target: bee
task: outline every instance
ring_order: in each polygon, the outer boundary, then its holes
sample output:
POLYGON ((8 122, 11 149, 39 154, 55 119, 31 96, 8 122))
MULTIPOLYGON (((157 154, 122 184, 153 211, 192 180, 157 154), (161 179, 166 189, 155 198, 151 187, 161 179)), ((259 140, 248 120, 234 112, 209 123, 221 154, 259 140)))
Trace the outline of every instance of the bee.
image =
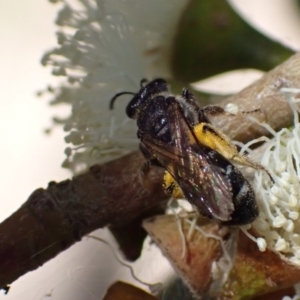
POLYGON ((238 169, 230 161, 264 171, 272 178, 262 165, 253 162, 246 156, 239 153, 236 147, 227 136, 214 127, 209 120, 208 115, 227 114, 222 107, 214 106, 199 107, 191 92, 187 89, 183 89, 181 96, 175 96, 171 94, 167 83, 164 79, 156 79, 148 83, 142 80, 140 89, 138 93, 126 92, 118 93, 111 100, 109 108, 113 108, 114 101, 123 94, 132 94, 133 97, 126 107, 126 113, 128 117, 136 120, 138 129, 137 135, 140 140, 140 149, 147 161, 142 170, 145 175, 151 165, 159 166, 165 169, 164 182, 164 189, 167 194, 176 198, 185 198, 205 217, 225 225, 241 225, 253 222, 259 213, 253 189, 250 184, 238 169))

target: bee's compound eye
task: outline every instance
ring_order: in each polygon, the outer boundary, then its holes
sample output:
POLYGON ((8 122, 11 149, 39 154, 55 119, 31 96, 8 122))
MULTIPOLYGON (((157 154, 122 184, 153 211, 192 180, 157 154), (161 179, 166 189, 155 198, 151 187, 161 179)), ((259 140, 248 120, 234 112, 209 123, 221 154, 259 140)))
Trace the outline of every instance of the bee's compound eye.
POLYGON ((129 104, 131 103, 129 103, 126 108, 126 113, 129 118, 135 119, 136 113, 136 107, 131 105, 129 104))
POLYGON ((136 119, 138 111, 138 109, 140 109, 141 104, 142 106, 141 101, 140 94, 138 94, 134 96, 128 104, 126 108, 126 113, 129 118, 136 119))

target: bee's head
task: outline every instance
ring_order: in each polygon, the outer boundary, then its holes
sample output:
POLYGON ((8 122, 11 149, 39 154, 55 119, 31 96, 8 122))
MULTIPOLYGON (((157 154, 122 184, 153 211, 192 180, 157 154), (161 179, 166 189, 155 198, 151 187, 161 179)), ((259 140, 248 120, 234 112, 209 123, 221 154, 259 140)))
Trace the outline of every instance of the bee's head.
POLYGON ((122 92, 117 94, 111 99, 110 104, 110 109, 114 108, 113 107, 114 101, 120 96, 125 94, 129 94, 134 95, 130 102, 128 104, 126 108, 126 113, 129 118, 137 119, 136 118, 140 110, 142 109, 143 105, 155 95, 161 92, 165 92, 169 90, 168 89, 167 82, 163 79, 158 78, 145 84, 146 80, 145 79, 141 80, 141 84, 140 82, 141 87, 138 93, 128 92, 122 92))

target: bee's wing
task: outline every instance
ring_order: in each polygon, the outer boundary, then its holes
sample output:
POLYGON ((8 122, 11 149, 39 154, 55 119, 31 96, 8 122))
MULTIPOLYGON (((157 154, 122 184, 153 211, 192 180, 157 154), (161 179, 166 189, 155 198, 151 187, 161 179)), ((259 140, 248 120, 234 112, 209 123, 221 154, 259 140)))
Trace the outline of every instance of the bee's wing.
POLYGON ((232 199, 231 184, 226 174, 226 170, 218 166, 217 161, 209 156, 209 152, 213 151, 200 144, 200 143, 194 135, 190 127, 181 111, 179 104, 174 101, 168 106, 168 120, 174 145, 167 145, 156 140, 147 135, 143 137, 142 143, 153 150, 157 159, 160 163, 173 177, 180 187, 188 201, 197 207, 201 214, 210 218, 214 218, 220 221, 229 221, 234 208, 232 199))

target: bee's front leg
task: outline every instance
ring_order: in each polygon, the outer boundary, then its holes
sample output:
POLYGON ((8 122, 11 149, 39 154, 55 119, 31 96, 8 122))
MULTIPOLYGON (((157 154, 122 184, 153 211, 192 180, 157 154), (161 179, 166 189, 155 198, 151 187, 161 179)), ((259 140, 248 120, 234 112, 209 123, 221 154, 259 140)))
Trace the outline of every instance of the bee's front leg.
POLYGON ((139 148, 146 160, 145 161, 141 167, 139 174, 139 179, 145 188, 151 190, 151 184, 149 184, 148 176, 151 169, 151 166, 157 166, 162 167, 160 163, 155 159, 143 144, 140 144, 139 148))
POLYGON ((162 167, 161 165, 157 160, 157 159, 152 156, 152 155, 148 150, 148 149, 142 144, 139 145, 140 150, 145 158, 146 160, 143 164, 141 168, 141 173, 142 177, 144 177, 149 173, 151 165, 155 166, 162 167))

